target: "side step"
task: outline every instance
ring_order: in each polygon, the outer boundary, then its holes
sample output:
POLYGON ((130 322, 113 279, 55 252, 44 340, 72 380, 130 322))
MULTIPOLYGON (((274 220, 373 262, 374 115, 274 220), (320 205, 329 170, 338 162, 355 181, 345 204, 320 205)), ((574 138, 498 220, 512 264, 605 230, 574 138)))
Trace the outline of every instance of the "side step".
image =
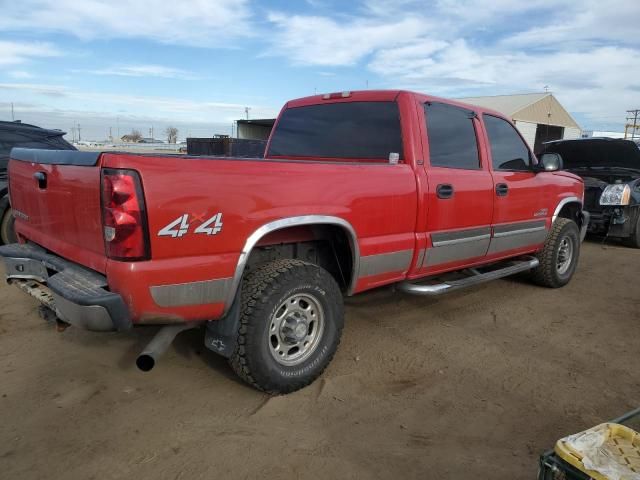
POLYGON ((500 268, 481 273, 474 269, 472 271, 473 275, 462 279, 452 280, 434 284, 421 284, 409 282, 403 282, 397 285, 398 289, 403 292, 417 295, 436 296, 455 290, 475 285, 508 276, 535 268, 539 265, 539 260, 534 257, 525 257, 521 259, 512 261, 500 268))

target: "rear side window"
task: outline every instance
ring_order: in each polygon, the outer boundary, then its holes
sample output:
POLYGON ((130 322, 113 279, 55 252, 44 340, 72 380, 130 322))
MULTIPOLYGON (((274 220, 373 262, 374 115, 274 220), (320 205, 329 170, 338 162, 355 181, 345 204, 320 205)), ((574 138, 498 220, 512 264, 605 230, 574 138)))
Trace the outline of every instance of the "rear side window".
POLYGON ((268 156, 314 157, 356 159, 381 159, 388 160, 391 153, 396 153, 403 159, 399 111, 396 102, 349 102, 291 108, 284 111, 274 131, 269 149, 268 156))
POLYGON ((473 123, 474 113, 466 109, 442 103, 430 102, 424 105, 426 119, 430 161, 431 166, 464 169, 479 169, 480 165, 476 135, 473 123))
POLYGON ((486 127, 491 150, 493 170, 529 170, 531 165, 531 156, 528 148, 513 126, 507 121, 503 119, 489 115, 483 115, 484 121, 486 127))

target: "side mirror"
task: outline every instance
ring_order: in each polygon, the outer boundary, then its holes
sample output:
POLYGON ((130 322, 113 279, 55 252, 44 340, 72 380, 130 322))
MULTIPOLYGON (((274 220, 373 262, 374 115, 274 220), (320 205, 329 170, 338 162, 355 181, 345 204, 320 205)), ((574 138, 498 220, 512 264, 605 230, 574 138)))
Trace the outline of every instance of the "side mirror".
POLYGON ((563 163, 562 159, 560 155, 556 153, 544 153, 538 158, 539 162, 537 166, 536 170, 541 172, 542 171, 551 172, 561 170, 563 167, 563 163))

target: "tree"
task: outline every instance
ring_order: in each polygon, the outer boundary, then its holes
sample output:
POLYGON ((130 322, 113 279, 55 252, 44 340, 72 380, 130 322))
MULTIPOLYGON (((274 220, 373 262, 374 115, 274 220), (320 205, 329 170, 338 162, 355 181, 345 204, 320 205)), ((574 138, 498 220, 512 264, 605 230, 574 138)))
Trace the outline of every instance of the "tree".
POLYGON ((140 141, 143 137, 139 130, 133 129, 132 130, 130 134, 128 134, 128 141, 136 143, 140 141))
POLYGON ((177 143, 178 129, 174 127, 170 126, 166 128, 165 133, 166 134, 168 143, 174 144, 177 143))

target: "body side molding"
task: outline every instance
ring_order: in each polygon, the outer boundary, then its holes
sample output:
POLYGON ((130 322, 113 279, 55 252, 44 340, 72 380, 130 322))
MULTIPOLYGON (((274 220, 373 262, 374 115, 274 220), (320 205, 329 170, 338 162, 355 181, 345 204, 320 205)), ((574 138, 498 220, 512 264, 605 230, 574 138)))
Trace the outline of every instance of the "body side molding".
POLYGON ((352 253, 352 261, 353 271, 349 287, 347 291, 347 296, 353 293, 358 278, 360 263, 360 258, 359 247, 356 233, 354 228, 349 222, 342 218, 334 216, 318 215, 304 215, 306 216, 287 217, 272 221, 260 227, 251 234, 247 240, 240 254, 234 275, 230 287, 227 292, 223 316, 226 315, 232 304, 241 280, 243 273, 251 252, 260 239, 269 233, 289 227, 307 225, 333 225, 341 227, 347 231, 352 253))

